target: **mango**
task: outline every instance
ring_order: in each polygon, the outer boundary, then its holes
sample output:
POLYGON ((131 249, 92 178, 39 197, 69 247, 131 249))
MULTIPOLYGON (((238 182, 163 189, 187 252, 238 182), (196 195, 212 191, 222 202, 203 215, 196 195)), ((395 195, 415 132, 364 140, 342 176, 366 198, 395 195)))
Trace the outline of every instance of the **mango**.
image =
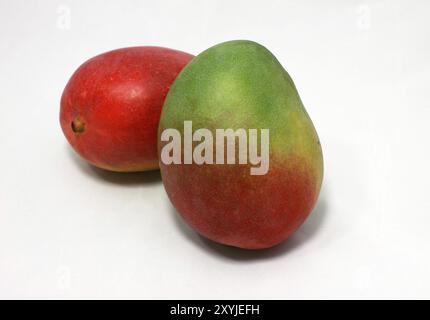
POLYGON ((104 53, 92 58, 81 65, 74 73, 68 82, 63 92, 61 100, 60 121, 63 132, 68 141, 73 148, 81 157, 94 166, 111 171, 120 172, 126 172, 145 171, 158 169, 157 144, 157 129, 162 106, 167 93, 171 85, 181 70, 194 57, 187 53, 162 47, 143 46, 118 49, 104 53))
POLYGON ((170 201, 189 226, 205 237, 222 244, 248 249, 261 249, 271 247, 285 240, 294 233, 309 215, 316 203, 323 179, 323 160, 320 142, 312 122, 303 105, 292 79, 272 53, 261 45, 250 41, 239 40, 222 43, 208 49, 197 56, 182 70, 174 82, 165 100, 158 129, 159 141, 158 149, 162 179, 170 201), (240 135, 233 135, 234 161, 228 161, 229 145, 227 135, 224 141, 218 141, 217 131, 228 129, 236 133, 246 133, 247 150, 240 149, 240 135), (251 173, 259 165, 250 161, 257 151, 261 157, 266 146, 269 162, 267 170, 251 173), (258 149, 252 151, 250 137, 257 132, 258 149), (192 155, 187 154, 184 147, 188 144, 187 137, 192 139, 192 155), (170 148, 175 139, 177 132, 180 148, 170 148), (264 144, 263 130, 267 130, 267 140, 264 144), (212 140, 206 146, 201 146, 205 140, 212 140), (179 150, 181 154, 171 155, 179 150), (185 132, 191 130, 195 133, 185 132))

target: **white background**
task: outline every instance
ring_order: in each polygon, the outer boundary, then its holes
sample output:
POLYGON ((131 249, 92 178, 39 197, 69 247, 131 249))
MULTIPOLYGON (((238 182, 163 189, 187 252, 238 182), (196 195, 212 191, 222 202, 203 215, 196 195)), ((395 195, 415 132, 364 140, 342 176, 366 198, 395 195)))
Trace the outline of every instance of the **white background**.
POLYGON ((430 5, 427 1, 249 1, 33 1, 0 0, 0 229, 0 298, 295 298, 430 298, 430 169, 429 135, 430 5), (74 70, 89 57, 114 48, 137 45, 156 45, 174 48, 196 54, 215 44, 232 39, 250 39, 261 43, 274 53, 292 76, 321 139, 325 160, 325 176, 321 197, 312 215, 297 233, 281 246, 265 251, 253 252, 224 247, 205 241, 181 222, 168 200, 158 173, 120 175, 95 170, 75 156, 62 134, 59 124, 59 101, 63 88, 74 70))

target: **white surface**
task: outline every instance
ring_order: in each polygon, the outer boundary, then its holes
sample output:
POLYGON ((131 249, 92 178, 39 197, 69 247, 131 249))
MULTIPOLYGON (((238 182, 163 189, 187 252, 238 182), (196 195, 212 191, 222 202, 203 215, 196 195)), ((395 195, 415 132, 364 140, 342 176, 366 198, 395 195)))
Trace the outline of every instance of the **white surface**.
POLYGON ((429 116, 430 26, 428 1, 325 1, 165 1, 4 1, 0 1, 0 166, 3 172, 0 181, 0 298, 430 298, 430 214, 429 195, 430 185, 429 116), (133 45, 157 45, 170 47, 196 54, 217 43, 233 39, 249 39, 262 43, 274 53, 293 77, 322 142, 325 159, 325 178, 319 204, 311 217, 291 239, 279 247, 264 252, 248 252, 209 244, 183 225, 172 208, 157 174, 118 175, 96 171, 74 156, 61 132, 58 119, 60 95, 70 75, 85 60, 106 50, 133 45))

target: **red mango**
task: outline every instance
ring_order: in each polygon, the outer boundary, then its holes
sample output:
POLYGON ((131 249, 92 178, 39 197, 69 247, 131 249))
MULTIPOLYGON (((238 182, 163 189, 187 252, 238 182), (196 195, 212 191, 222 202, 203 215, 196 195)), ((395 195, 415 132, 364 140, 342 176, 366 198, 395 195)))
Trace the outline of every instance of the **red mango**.
POLYGON ((167 93, 176 77, 193 56, 187 53, 165 48, 144 46, 119 49, 104 53, 87 61, 76 70, 67 84, 62 95, 61 102, 60 121, 62 129, 67 139, 76 152, 89 163, 100 168, 120 172, 131 172, 152 170, 158 168, 157 146, 157 130, 162 107, 167 93))

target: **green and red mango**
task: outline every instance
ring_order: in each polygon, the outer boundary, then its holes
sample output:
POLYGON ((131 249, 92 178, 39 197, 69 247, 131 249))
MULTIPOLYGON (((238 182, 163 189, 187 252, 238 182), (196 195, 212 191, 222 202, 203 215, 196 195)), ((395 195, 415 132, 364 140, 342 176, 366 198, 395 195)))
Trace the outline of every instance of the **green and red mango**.
MULTIPOLYGON (((288 238, 306 219, 317 202, 323 176, 323 159, 319 139, 291 78, 278 61, 265 47, 251 41, 230 41, 210 48, 193 59, 182 71, 173 84, 165 100, 159 126, 159 137, 165 129, 175 128, 184 136, 184 121, 192 121, 194 129, 207 128, 215 135, 215 129, 249 129, 254 128, 270 130, 270 167, 266 175, 250 175, 250 164, 173 164, 167 165, 160 161, 160 165, 164 186, 172 203, 188 224, 202 235, 219 243, 250 249, 270 248, 288 238)), ((159 141, 159 154, 166 143, 159 141)))

